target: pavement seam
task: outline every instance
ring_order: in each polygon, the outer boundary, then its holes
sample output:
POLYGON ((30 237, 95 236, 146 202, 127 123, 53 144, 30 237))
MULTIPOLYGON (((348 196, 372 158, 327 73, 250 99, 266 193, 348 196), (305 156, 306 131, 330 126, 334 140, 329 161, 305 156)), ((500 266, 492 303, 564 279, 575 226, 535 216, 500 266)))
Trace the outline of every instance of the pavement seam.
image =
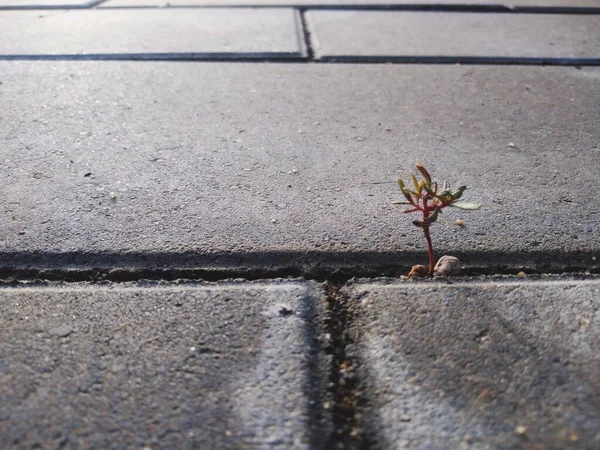
POLYGON ((39 5, 8 5, 0 6, 0 10, 63 9, 92 9, 100 6, 104 9, 202 9, 229 8, 229 9, 246 8, 266 9, 271 8, 288 8, 322 10, 363 11, 422 11, 474 13, 562 14, 600 14, 600 7, 590 6, 523 6, 519 5, 509 6, 499 4, 479 5, 470 3, 458 4, 420 4, 416 2, 412 4, 397 4, 393 3, 375 4, 301 4, 248 4, 230 3, 194 5, 181 5, 155 6, 151 5, 111 6, 101 6, 109 0, 94 0, 78 5, 44 5, 42 0, 39 5))
POLYGON ((347 449, 356 450, 369 447, 363 439, 364 435, 357 410, 361 406, 356 387, 357 379, 356 375, 357 363, 350 349, 354 342, 354 338, 350 330, 354 321, 352 309, 348 307, 349 300, 340 292, 345 283, 327 281, 325 288, 325 295, 326 313, 325 324, 327 333, 325 351, 331 358, 328 379, 328 393, 332 402, 330 409, 333 414, 333 430, 325 441, 324 448, 331 449, 347 449))
POLYGON ((0 61, 117 61, 174 61, 229 62, 238 62, 279 63, 290 62, 297 63, 306 61, 306 57, 300 52, 239 52, 235 53, 215 52, 150 53, 100 53, 78 54, 16 54, 0 55, 0 61))
MULTIPOLYGON (((301 277, 318 281, 332 280, 340 283, 351 278, 396 277, 408 273, 413 265, 424 262, 425 252, 363 251, 337 252, 320 252, 266 251, 242 253, 208 253, 186 252, 178 254, 170 253, 98 253, 68 252, 64 253, 22 252, 0 252, 0 278, 5 284, 21 281, 44 280, 70 282, 106 281, 123 282, 146 280, 158 280, 171 281, 181 279, 212 281, 239 278, 250 280, 301 277)), ((464 276, 499 275, 516 275, 521 272, 531 275, 574 273, 600 274, 597 252, 589 251, 559 252, 535 251, 523 252, 475 251, 465 252, 453 251, 449 253, 461 259, 464 276)))
POLYGON ((267 52, 245 53, 161 53, 69 54, 10 54, 0 55, 0 61, 125 61, 150 62, 167 61, 171 62, 234 63, 256 63, 304 64, 309 63, 323 64, 384 65, 456 65, 521 66, 555 66, 580 68, 585 67, 600 67, 600 58, 507 57, 481 56, 408 56, 386 55, 331 55, 315 57, 314 52, 314 45, 308 45, 310 38, 301 43, 301 48, 299 52, 267 52))
POLYGON ((412 56, 408 55, 404 56, 400 55, 327 55, 315 59, 315 62, 327 64, 367 64, 371 65, 382 64, 423 64, 450 65, 461 64, 466 65, 529 66, 572 66, 576 67, 585 66, 600 66, 600 58, 565 58, 543 57, 506 57, 484 56, 412 56))
POLYGON ((326 343, 323 338, 325 325, 324 321, 325 311, 319 295, 307 293, 301 303, 302 307, 301 315, 304 321, 304 346, 307 350, 306 373, 303 383, 303 393, 307 399, 308 421, 307 425, 308 431, 309 448, 322 448, 322 443, 334 432, 330 423, 330 413, 327 409, 327 383, 328 357, 325 349, 326 343))
POLYGON ((303 35, 303 43, 306 54, 309 61, 314 61, 315 54, 312 42, 313 38, 312 34, 306 14, 308 8, 298 8, 297 10, 299 15, 302 37, 303 35))

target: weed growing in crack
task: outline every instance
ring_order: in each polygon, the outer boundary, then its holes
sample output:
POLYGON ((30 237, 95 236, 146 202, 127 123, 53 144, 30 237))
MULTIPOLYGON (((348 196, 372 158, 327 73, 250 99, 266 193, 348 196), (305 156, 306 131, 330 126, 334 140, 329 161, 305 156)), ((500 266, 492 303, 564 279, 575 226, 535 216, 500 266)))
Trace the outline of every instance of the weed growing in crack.
POLYGON ((445 181, 440 192, 438 182, 433 182, 429 173, 419 162, 416 166, 423 179, 419 181, 414 174, 411 174, 412 182, 414 186, 414 190, 407 188, 403 180, 399 179, 398 182, 399 187, 406 200, 393 203, 396 205, 408 205, 410 208, 402 212, 405 213, 421 213, 421 219, 414 220, 412 223, 416 226, 422 229, 426 239, 429 259, 429 268, 427 269, 421 265, 414 265, 408 277, 416 276, 421 277, 427 276, 432 277, 434 272, 434 252, 430 232, 430 227, 437 219, 442 209, 449 206, 459 208, 465 210, 475 210, 481 208, 480 204, 463 202, 459 201, 467 187, 463 186, 459 187, 456 191, 451 191, 445 181))

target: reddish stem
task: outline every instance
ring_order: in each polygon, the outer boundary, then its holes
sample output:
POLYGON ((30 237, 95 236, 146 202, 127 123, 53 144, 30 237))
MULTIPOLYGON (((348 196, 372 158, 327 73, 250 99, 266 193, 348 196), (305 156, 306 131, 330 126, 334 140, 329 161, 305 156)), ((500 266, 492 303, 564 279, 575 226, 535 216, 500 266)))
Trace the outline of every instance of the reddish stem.
POLYGON ((431 277, 433 276, 434 266, 434 253, 428 225, 427 227, 423 227, 424 232, 427 242, 428 249, 429 263, 429 267, 428 276, 431 277))
POLYGON ((427 242, 429 262, 428 276, 431 277, 433 276, 434 268, 434 253, 433 249, 432 242, 429 230, 429 222, 428 222, 430 210, 429 208, 428 201, 430 198, 429 194, 426 194, 423 198, 423 209, 422 207, 423 214, 423 220, 424 224, 423 229, 427 242))

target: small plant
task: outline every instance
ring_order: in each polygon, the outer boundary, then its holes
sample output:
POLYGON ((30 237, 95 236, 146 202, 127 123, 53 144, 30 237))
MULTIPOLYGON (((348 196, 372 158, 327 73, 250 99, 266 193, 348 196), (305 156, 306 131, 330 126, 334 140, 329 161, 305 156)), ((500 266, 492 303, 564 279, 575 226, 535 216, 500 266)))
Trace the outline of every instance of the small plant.
POLYGON ((409 276, 433 276, 434 266, 434 254, 432 242, 430 234, 430 227, 437 219, 442 209, 448 206, 456 207, 465 210, 475 210, 481 208, 480 204, 461 202, 459 201, 467 187, 463 186, 459 187, 455 192, 451 191, 445 182, 439 192, 437 181, 433 183, 429 172, 418 162, 416 166, 423 179, 419 181, 415 175, 411 175, 412 181, 414 186, 414 190, 407 188, 401 179, 397 180, 400 189, 407 201, 394 202, 397 205, 408 205, 411 207, 403 213, 421 213, 423 217, 419 220, 414 220, 412 223, 423 230, 427 243, 429 262, 429 267, 427 270, 422 266, 414 266, 409 276))

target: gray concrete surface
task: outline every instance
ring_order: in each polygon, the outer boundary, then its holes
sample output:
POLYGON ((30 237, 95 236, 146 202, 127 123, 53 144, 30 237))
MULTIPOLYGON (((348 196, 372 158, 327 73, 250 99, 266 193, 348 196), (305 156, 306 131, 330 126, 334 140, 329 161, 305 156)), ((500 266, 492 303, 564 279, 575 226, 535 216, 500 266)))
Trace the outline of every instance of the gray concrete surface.
POLYGON ((592 15, 553 14, 459 13, 455 12, 375 11, 308 11, 307 16, 316 57, 355 56, 427 56, 432 57, 447 56, 546 58, 600 58, 600 16, 592 15))
POLYGON ((55 7, 66 6, 64 7, 72 6, 81 7, 93 3, 92 0, 0 0, 0 8, 6 7, 7 8, 25 8, 42 7, 40 8, 49 7, 55 7))
MULTIPOLYGON (((0 11, 0 448, 600 448, 600 278, 580 274, 577 278, 540 275, 539 281, 509 281, 510 277, 418 282, 356 279, 342 286, 340 274, 396 274, 427 257, 421 232, 391 203, 400 199, 396 178, 407 179, 420 160, 439 181, 469 185, 464 199, 484 204, 479 212, 446 211, 431 230, 437 253, 459 256, 466 267, 494 272, 599 269, 600 68, 272 63, 82 61, 82 54, 114 57, 299 56, 303 51, 298 16, 292 9, 91 9, 90 11, 0 11), (257 283, 229 280, 220 284, 169 281, 179 277, 218 279, 226 275, 271 278, 257 283), (311 274, 327 283, 273 279, 283 274, 311 274), (71 279, 155 281, 68 283, 71 279), (4 279, 55 278, 59 284, 4 279)), ((597 39, 595 15, 527 15, 527 24, 515 29, 523 14, 473 14, 467 37, 440 32, 450 20, 416 29, 425 36, 419 43, 515 49, 515 41, 536 52, 593 49, 597 39), (502 17, 498 43, 479 38, 477 27, 486 24, 486 37, 502 17)), ((363 55, 374 56, 397 46, 397 14, 387 24, 360 16, 342 26, 352 32, 327 38, 332 46, 379 37, 363 55)), ((519 0, 519 5, 581 6, 592 1, 519 0)), ((327 32, 321 24, 312 36, 320 41, 327 32)))
POLYGON ((408 177, 419 159, 438 180, 468 186, 464 199, 484 204, 482 211, 472 212, 446 211, 431 230, 438 256, 448 253, 461 257, 464 264, 490 267, 564 265, 598 266, 600 224, 597 202, 597 171, 600 152, 600 72, 597 68, 322 65, 141 63, 97 62, 12 62, 0 62, 3 102, 0 118, 3 233, 0 237, 0 266, 115 267, 134 265, 156 267, 282 267, 366 265, 375 260, 408 265, 426 261, 424 238, 401 209, 390 204, 401 199, 395 180, 408 177), (465 227, 454 224, 461 217, 465 227))
POLYGON ((479 6, 504 6, 517 9, 523 7, 575 7, 600 8, 600 0, 511 0, 507 1, 497 0, 325 0, 226 0, 110 0, 101 4, 100 7, 118 7, 125 6, 129 7, 142 6, 175 6, 230 5, 304 5, 421 5, 456 5, 479 6))
POLYGON ((293 9, 221 9, 191 9, 101 10, 3 11, 0 15, 0 55, 79 55, 102 54, 161 54, 172 53, 179 57, 183 55, 202 57, 206 53, 245 54, 260 56, 300 56, 302 52, 302 42, 297 29, 298 15, 293 9))
POLYGON ((326 362, 316 343, 320 337, 321 287, 309 282, 266 283, 206 285, 194 287, 97 287, 72 285, 64 288, 0 289, 0 445, 1 449, 32 448, 91 448, 114 449, 138 448, 314 448, 328 431, 329 422, 323 408, 326 362))
POLYGON ((356 341, 350 353, 362 363, 355 372, 364 395, 363 426, 370 431, 372 448, 467 449, 552 449, 600 448, 600 361, 597 351, 600 345, 600 279, 590 281, 486 283, 381 283, 369 281, 353 283, 342 291, 350 297, 356 320, 348 325, 348 331, 356 341))

